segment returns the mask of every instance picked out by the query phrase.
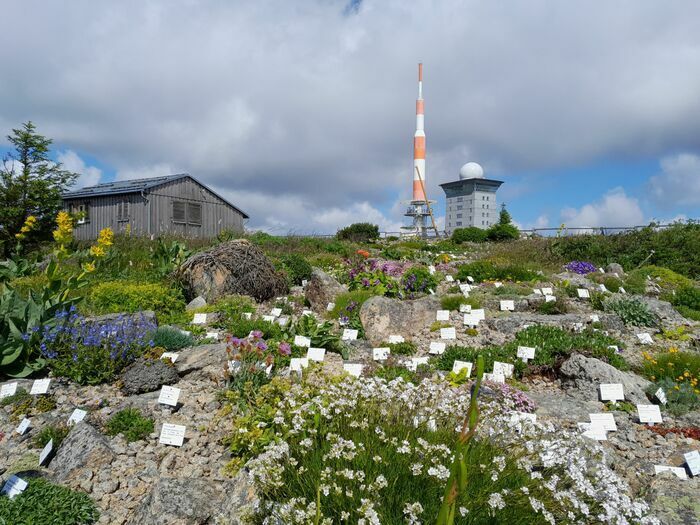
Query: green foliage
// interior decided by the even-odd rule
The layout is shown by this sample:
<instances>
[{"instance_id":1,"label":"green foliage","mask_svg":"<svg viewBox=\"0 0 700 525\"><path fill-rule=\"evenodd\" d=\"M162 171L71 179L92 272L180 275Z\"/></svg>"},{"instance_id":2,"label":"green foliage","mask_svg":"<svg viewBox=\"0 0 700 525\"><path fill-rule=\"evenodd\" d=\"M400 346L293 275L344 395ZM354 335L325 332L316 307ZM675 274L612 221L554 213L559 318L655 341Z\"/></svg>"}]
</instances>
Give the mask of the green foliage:
<instances>
[{"instance_id":1,"label":"green foliage","mask_svg":"<svg viewBox=\"0 0 700 525\"><path fill-rule=\"evenodd\" d=\"M631 415L637 415L637 408L635 404L628 401L624 401L613 402L609 401L605 403L605 411L618 411L625 412Z\"/></svg>"},{"instance_id":2,"label":"green foliage","mask_svg":"<svg viewBox=\"0 0 700 525\"><path fill-rule=\"evenodd\" d=\"M12 499L2 496L0 498L0 523L18 525L49 524L72 525L89 525L95 523L99 518L99 511L87 494L75 491L52 483L42 478L27 479L28 486L22 493Z\"/></svg>"},{"instance_id":3,"label":"green foliage","mask_svg":"<svg viewBox=\"0 0 700 525\"><path fill-rule=\"evenodd\" d=\"M668 379L679 382L686 382L696 389L700 389L700 354L692 352L682 352L672 348L670 351L653 355L644 352L644 363L642 369L643 375L652 381L659 381L664 379Z\"/></svg>"},{"instance_id":4,"label":"green foliage","mask_svg":"<svg viewBox=\"0 0 700 525\"><path fill-rule=\"evenodd\" d=\"M483 260L479 260L458 267L457 279L463 282L467 282L467 277L471 275L477 283L489 280L501 280L519 282L531 281L539 277L536 273L521 265L498 266L489 261Z\"/></svg>"},{"instance_id":5,"label":"green foliage","mask_svg":"<svg viewBox=\"0 0 700 525\"><path fill-rule=\"evenodd\" d=\"M195 341L192 335L182 333L182 331L173 327L167 326L163 326L156 329L152 336L154 346L163 348L169 351L181 350L181 349L193 346Z\"/></svg>"},{"instance_id":6,"label":"green foliage","mask_svg":"<svg viewBox=\"0 0 700 525\"><path fill-rule=\"evenodd\" d=\"M416 353L417 347L415 344L409 341L405 341L398 343L383 343L379 346L390 348L390 353L393 355L412 355Z\"/></svg>"},{"instance_id":7,"label":"green foliage","mask_svg":"<svg viewBox=\"0 0 700 525\"><path fill-rule=\"evenodd\" d=\"M14 256L6 260L0 262L0 282L9 282L24 277L29 277L35 269L36 265L28 260L17 255Z\"/></svg>"},{"instance_id":8,"label":"green foliage","mask_svg":"<svg viewBox=\"0 0 700 525\"><path fill-rule=\"evenodd\" d=\"M193 252L182 242L177 240L170 240L169 242L159 237L157 240L157 244L153 254L153 264L157 274L163 277L171 273L191 256Z\"/></svg>"},{"instance_id":9,"label":"green foliage","mask_svg":"<svg viewBox=\"0 0 700 525\"><path fill-rule=\"evenodd\" d=\"M438 356L431 358L431 362L436 369L446 371L451 371L455 360L471 362L475 362L479 355L483 357L486 370L492 370L494 361L510 363L514 364L515 369L514 374L520 377L526 368L526 365L521 360L516 358L516 352L509 346L493 346L482 348L469 347L453 345L446 348L445 352Z\"/></svg>"},{"instance_id":10,"label":"green foliage","mask_svg":"<svg viewBox=\"0 0 700 525\"><path fill-rule=\"evenodd\" d=\"M445 310L454 311L458 311L462 304L470 304L470 299L472 298L467 298L460 294L459 295L455 294L456 295L446 295L441 297L441 308ZM474 306L471 307L475 308Z\"/></svg>"},{"instance_id":11,"label":"green foliage","mask_svg":"<svg viewBox=\"0 0 700 525\"><path fill-rule=\"evenodd\" d=\"M471 226L473 227L462 228L458 228L453 231L451 238L452 242L459 245L465 242L473 242L477 243L486 241L487 237L487 231L483 229Z\"/></svg>"},{"instance_id":12,"label":"green foliage","mask_svg":"<svg viewBox=\"0 0 700 525\"><path fill-rule=\"evenodd\" d=\"M536 310L539 313L549 315L557 315L566 314L568 311L568 303L564 299L560 297L555 301L544 301L537 305Z\"/></svg>"},{"instance_id":13,"label":"green foliage","mask_svg":"<svg viewBox=\"0 0 700 525\"><path fill-rule=\"evenodd\" d=\"M435 321L431 323L430 327L430 331L432 332L436 332L442 329L443 328L449 328L453 326L453 325L448 322L442 321Z\"/></svg>"},{"instance_id":14,"label":"green foliage","mask_svg":"<svg viewBox=\"0 0 700 525\"><path fill-rule=\"evenodd\" d=\"M674 328L663 328L661 334L658 335L664 339L670 341L687 341L691 339L693 330L684 325L680 325Z\"/></svg>"},{"instance_id":15,"label":"green foliage","mask_svg":"<svg viewBox=\"0 0 700 525\"><path fill-rule=\"evenodd\" d=\"M65 424L61 423L61 424L48 425L43 427L34 437L32 441L33 448L43 448L49 441L53 440L53 445L54 449L58 449L65 438L68 434L70 429Z\"/></svg>"},{"instance_id":16,"label":"green foliage","mask_svg":"<svg viewBox=\"0 0 700 525\"><path fill-rule=\"evenodd\" d=\"M216 312L220 314L220 318L216 322L216 326L223 327L227 323L237 319L241 318L242 313L255 313L256 310L254 301L251 297L243 295L229 295L218 300L214 303L197 310L200 312Z\"/></svg>"},{"instance_id":17,"label":"green foliage","mask_svg":"<svg viewBox=\"0 0 700 525\"><path fill-rule=\"evenodd\" d=\"M5 407L5 406L22 404L22 403L27 400L32 398L26 389L19 387L15 393L9 396L0 399L0 407Z\"/></svg>"},{"instance_id":18,"label":"green foliage","mask_svg":"<svg viewBox=\"0 0 700 525\"><path fill-rule=\"evenodd\" d=\"M364 329L361 322L360 315L360 308L364 302L375 295L371 291L365 290L357 290L338 295L335 300L335 307L327 314L330 318L340 320L344 322L346 327L352 329L358 329L358 338L364 338Z\"/></svg>"},{"instance_id":19,"label":"green foliage","mask_svg":"<svg viewBox=\"0 0 700 525\"><path fill-rule=\"evenodd\" d=\"M617 314L626 325L641 326L648 326L652 327L658 325L658 320L649 309L646 304L637 299L627 298L619 298L615 299L608 299L603 302L603 307L604 311Z\"/></svg>"},{"instance_id":20,"label":"green foliage","mask_svg":"<svg viewBox=\"0 0 700 525\"><path fill-rule=\"evenodd\" d=\"M53 141L37 133L35 125L30 120L18 128L12 130L12 134L6 137L14 149L6 155L0 169L0 241L7 256L15 245L15 235L19 232L28 216L33 214L38 220L37 227L29 234L40 239L49 239L55 216L62 206L61 194L66 191L78 175L63 169L60 163L51 160L50 147Z\"/></svg>"},{"instance_id":21,"label":"green foliage","mask_svg":"<svg viewBox=\"0 0 700 525\"><path fill-rule=\"evenodd\" d=\"M487 235L488 240L498 242L513 240L519 239L520 233L516 226L509 224L499 224L501 223L495 224L488 228Z\"/></svg>"},{"instance_id":22,"label":"green foliage","mask_svg":"<svg viewBox=\"0 0 700 525\"><path fill-rule=\"evenodd\" d=\"M367 270L359 272L349 283L349 290L353 291L358 290L363 290L368 291L374 295L379 295L393 297L397 296L399 292L399 287L397 281L380 270Z\"/></svg>"},{"instance_id":23,"label":"green foliage","mask_svg":"<svg viewBox=\"0 0 700 525\"><path fill-rule=\"evenodd\" d=\"M13 422L19 420L20 416L31 417L41 413L47 412L55 409L57 405L54 395L30 395L24 388L18 388L15 394L4 398L0 402L0 407L11 406L11 411L10 418Z\"/></svg>"},{"instance_id":24,"label":"green foliage","mask_svg":"<svg viewBox=\"0 0 700 525\"><path fill-rule=\"evenodd\" d=\"M379 226L369 223L354 223L338 231L336 234L337 239L342 240L349 240L355 242L365 242L378 239L379 237Z\"/></svg>"},{"instance_id":25,"label":"green foliage","mask_svg":"<svg viewBox=\"0 0 700 525\"><path fill-rule=\"evenodd\" d=\"M168 315L183 311L185 306L184 299L180 290L163 284L153 283L146 283L142 284L125 281L110 281L100 283L91 290L90 303L96 312L101 314L126 312L131 313L148 310L152 310L161 315Z\"/></svg>"},{"instance_id":26,"label":"green foliage","mask_svg":"<svg viewBox=\"0 0 700 525\"><path fill-rule=\"evenodd\" d=\"M122 433L129 443L147 438L154 430L154 420L143 416L139 410L135 408L126 408L114 414L108 421L106 425L106 431L107 435L114 436Z\"/></svg>"},{"instance_id":27,"label":"green foliage","mask_svg":"<svg viewBox=\"0 0 700 525\"><path fill-rule=\"evenodd\" d=\"M292 254L283 256L281 260L290 282L295 285L301 285L303 280L310 278L313 270L311 266L304 257L298 254Z\"/></svg>"},{"instance_id":28,"label":"green foliage","mask_svg":"<svg viewBox=\"0 0 700 525\"><path fill-rule=\"evenodd\" d=\"M651 399L660 387L666 395L667 401L665 409L674 415L679 416L695 410L700 409L700 390L696 389L688 382L677 382L667 377L656 382L646 389L646 393Z\"/></svg>"},{"instance_id":29,"label":"green foliage","mask_svg":"<svg viewBox=\"0 0 700 525\"><path fill-rule=\"evenodd\" d=\"M386 380L391 381L400 377L401 378L408 383L416 384L429 375L430 373L429 368L421 364L415 372L410 370L402 364L399 364L395 359L390 356L387 360L373 370L372 375Z\"/></svg>"},{"instance_id":30,"label":"green foliage","mask_svg":"<svg viewBox=\"0 0 700 525\"><path fill-rule=\"evenodd\" d=\"M590 291L589 294L590 298L589 299L590 304L593 309L599 311L605 311L605 303L608 298L605 293L598 291Z\"/></svg>"},{"instance_id":31,"label":"green foliage","mask_svg":"<svg viewBox=\"0 0 700 525\"><path fill-rule=\"evenodd\" d=\"M432 276L427 268L420 266L416 266L407 270L403 275L401 281L401 286L403 291L407 297L412 298L419 294L429 293L430 290L436 290L438 283L437 279L433 274Z\"/></svg>"},{"instance_id":32,"label":"green foliage","mask_svg":"<svg viewBox=\"0 0 700 525\"><path fill-rule=\"evenodd\" d=\"M283 338L292 344L295 335L305 336L311 339L311 346L317 348L324 348L328 351L343 353L343 348L340 343L340 338L334 332L334 327L332 323L328 322L319 323L313 315L306 315L299 318L294 324L289 326L283 333Z\"/></svg>"},{"instance_id":33,"label":"green foliage","mask_svg":"<svg viewBox=\"0 0 700 525\"><path fill-rule=\"evenodd\" d=\"M683 285L677 289L672 299L672 303L681 315L689 319L700 321L700 288L695 286L687 285Z\"/></svg>"},{"instance_id":34,"label":"green foliage","mask_svg":"<svg viewBox=\"0 0 700 525\"><path fill-rule=\"evenodd\" d=\"M244 338L248 336L251 331L260 331L263 335L263 339L274 339L279 340L282 336L282 327L278 324L265 321L261 319L249 319L241 318L235 319L228 323L227 329L234 337Z\"/></svg>"}]
</instances>

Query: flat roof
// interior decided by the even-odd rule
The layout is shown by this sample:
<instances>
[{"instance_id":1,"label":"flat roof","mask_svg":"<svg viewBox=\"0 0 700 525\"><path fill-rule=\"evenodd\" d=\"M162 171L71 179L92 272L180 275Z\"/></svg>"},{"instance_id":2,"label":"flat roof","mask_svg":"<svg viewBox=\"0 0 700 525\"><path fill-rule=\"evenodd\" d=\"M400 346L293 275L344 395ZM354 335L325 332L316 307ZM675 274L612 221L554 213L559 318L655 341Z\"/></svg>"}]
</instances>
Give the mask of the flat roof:
<instances>
[{"instance_id":1,"label":"flat roof","mask_svg":"<svg viewBox=\"0 0 700 525\"><path fill-rule=\"evenodd\" d=\"M493 189L495 192L503 183L503 181L493 179L479 178L472 178L468 179L461 179L445 183L439 185L446 193L451 192L449 193L457 192L461 190L466 191L468 190L473 191L477 185L477 184L488 187L488 189Z\"/></svg>"}]
</instances>

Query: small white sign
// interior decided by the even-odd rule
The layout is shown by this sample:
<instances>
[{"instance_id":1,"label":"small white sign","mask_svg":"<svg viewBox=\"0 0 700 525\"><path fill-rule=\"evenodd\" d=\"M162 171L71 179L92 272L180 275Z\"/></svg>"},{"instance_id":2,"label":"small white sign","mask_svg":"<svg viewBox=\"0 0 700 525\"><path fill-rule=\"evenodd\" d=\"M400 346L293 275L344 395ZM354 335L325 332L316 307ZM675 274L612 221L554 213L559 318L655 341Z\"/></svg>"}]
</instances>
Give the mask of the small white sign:
<instances>
[{"instance_id":1,"label":"small white sign","mask_svg":"<svg viewBox=\"0 0 700 525\"><path fill-rule=\"evenodd\" d=\"M472 309L471 314L475 316L476 316L477 319L481 320L485 320L485 311L482 307L482 309Z\"/></svg>"},{"instance_id":2,"label":"small white sign","mask_svg":"<svg viewBox=\"0 0 700 525\"><path fill-rule=\"evenodd\" d=\"M213 331L206 333L206 338L209 339L218 340L219 338L219 332Z\"/></svg>"},{"instance_id":3,"label":"small white sign","mask_svg":"<svg viewBox=\"0 0 700 525\"><path fill-rule=\"evenodd\" d=\"M545 302L556 302L556 296L552 295L545 295Z\"/></svg>"},{"instance_id":4,"label":"small white sign","mask_svg":"<svg viewBox=\"0 0 700 525\"><path fill-rule=\"evenodd\" d=\"M623 288L625 287L620 286L618 290L618 292L622 294L626 294L627 293L625 289Z\"/></svg>"},{"instance_id":5,"label":"small white sign","mask_svg":"<svg viewBox=\"0 0 700 525\"><path fill-rule=\"evenodd\" d=\"M553 295L553 288L549 287L543 287L541 290L543 295Z\"/></svg>"},{"instance_id":6,"label":"small white sign","mask_svg":"<svg viewBox=\"0 0 700 525\"><path fill-rule=\"evenodd\" d=\"M356 329L344 329L343 332L342 336L342 340L356 340L358 335L358 330Z\"/></svg>"},{"instance_id":7,"label":"small white sign","mask_svg":"<svg viewBox=\"0 0 700 525\"><path fill-rule=\"evenodd\" d=\"M406 363L406 367L410 370L416 372L419 365L427 365L428 363L428 357L412 357L411 360Z\"/></svg>"},{"instance_id":8,"label":"small white sign","mask_svg":"<svg viewBox=\"0 0 700 525\"><path fill-rule=\"evenodd\" d=\"M50 439L49 441L42 450L39 457L39 464L40 466L44 465L49 456L53 450L53 439Z\"/></svg>"},{"instance_id":9,"label":"small white sign","mask_svg":"<svg viewBox=\"0 0 700 525\"><path fill-rule=\"evenodd\" d=\"M318 362L323 362L325 357L326 350L323 348L319 348L309 347L307 354L307 359Z\"/></svg>"},{"instance_id":10,"label":"small white sign","mask_svg":"<svg viewBox=\"0 0 700 525\"><path fill-rule=\"evenodd\" d=\"M445 277L445 281L448 282L454 282L454 278L450 275L446 275Z\"/></svg>"},{"instance_id":11,"label":"small white sign","mask_svg":"<svg viewBox=\"0 0 700 525\"><path fill-rule=\"evenodd\" d=\"M294 339L294 345L296 346L309 348L311 345L311 339L305 336L296 335Z\"/></svg>"},{"instance_id":12,"label":"small white sign","mask_svg":"<svg viewBox=\"0 0 700 525\"><path fill-rule=\"evenodd\" d=\"M472 363L470 362L455 360L453 366L452 372L455 374L459 374L462 369L467 369L466 377L470 377L472 369Z\"/></svg>"},{"instance_id":13,"label":"small white sign","mask_svg":"<svg viewBox=\"0 0 700 525\"><path fill-rule=\"evenodd\" d=\"M439 321L449 321L450 317L450 313L449 310L438 310L436 314L436 320Z\"/></svg>"},{"instance_id":14,"label":"small white sign","mask_svg":"<svg viewBox=\"0 0 700 525\"><path fill-rule=\"evenodd\" d=\"M252 319L252 313L250 312L243 312L242 315L242 317L248 320Z\"/></svg>"},{"instance_id":15,"label":"small white sign","mask_svg":"<svg viewBox=\"0 0 700 525\"><path fill-rule=\"evenodd\" d=\"M179 356L180 355L176 352L163 352L165 353L161 354L161 359L168 359L173 363L175 363Z\"/></svg>"},{"instance_id":16,"label":"small white sign","mask_svg":"<svg viewBox=\"0 0 700 525\"><path fill-rule=\"evenodd\" d=\"M327 311L332 311L335 307L335 303L331 302L329 302L326 308Z\"/></svg>"},{"instance_id":17,"label":"small white sign","mask_svg":"<svg viewBox=\"0 0 700 525\"><path fill-rule=\"evenodd\" d=\"M28 429L29 429L30 425L31 424L30 419L24 418L21 422L16 429L16 432L21 435L25 434Z\"/></svg>"},{"instance_id":18,"label":"small white sign","mask_svg":"<svg viewBox=\"0 0 700 525\"><path fill-rule=\"evenodd\" d=\"M575 332L582 332L584 329L585 328L583 323L577 322L575 323L573 323L572 327Z\"/></svg>"},{"instance_id":19,"label":"small white sign","mask_svg":"<svg viewBox=\"0 0 700 525\"><path fill-rule=\"evenodd\" d=\"M612 413L609 412L605 413L595 413L589 414L590 420L594 425L599 425L607 431L617 431L617 427Z\"/></svg>"},{"instance_id":20,"label":"small white sign","mask_svg":"<svg viewBox=\"0 0 700 525\"><path fill-rule=\"evenodd\" d=\"M610 401L615 402L624 400L623 384L600 384L600 393L602 401Z\"/></svg>"},{"instance_id":21,"label":"small white sign","mask_svg":"<svg viewBox=\"0 0 700 525\"><path fill-rule=\"evenodd\" d=\"M179 388L163 385L160 393L158 401L159 403L175 407L178 403L179 396L181 391Z\"/></svg>"},{"instance_id":22,"label":"small white sign","mask_svg":"<svg viewBox=\"0 0 700 525\"><path fill-rule=\"evenodd\" d=\"M501 300L500 303L500 307L501 311L514 311L515 309L514 301L512 300Z\"/></svg>"},{"instance_id":23,"label":"small white sign","mask_svg":"<svg viewBox=\"0 0 700 525\"><path fill-rule=\"evenodd\" d=\"M605 270L601 267L602 268L598 268L599 272L601 273L605 273Z\"/></svg>"},{"instance_id":24,"label":"small white sign","mask_svg":"<svg viewBox=\"0 0 700 525\"><path fill-rule=\"evenodd\" d=\"M534 347L518 346L517 351L517 356L526 363L529 359L534 359L536 350Z\"/></svg>"},{"instance_id":25,"label":"small white sign","mask_svg":"<svg viewBox=\"0 0 700 525\"><path fill-rule=\"evenodd\" d=\"M282 309L280 308L274 308L270 311L270 315L271 315L274 317L279 317L282 313Z\"/></svg>"},{"instance_id":26,"label":"small white sign","mask_svg":"<svg viewBox=\"0 0 700 525\"><path fill-rule=\"evenodd\" d=\"M308 283L308 280L304 279L303 278L301 285L302 287L306 287Z\"/></svg>"},{"instance_id":27,"label":"small white sign","mask_svg":"<svg viewBox=\"0 0 700 525\"><path fill-rule=\"evenodd\" d=\"M192 324L206 324L207 320L207 314L205 313L195 313L193 319Z\"/></svg>"},{"instance_id":28,"label":"small white sign","mask_svg":"<svg viewBox=\"0 0 700 525\"><path fill-rule=\"evenodd\" d=\"M396 344L405 342L405 340L403 336L399 335L389 335L388 342L391 344Z\"/></svg>"},{"instance_id":29,"label":"small white sign","mask_svg":"<svg viewBox=\"0 0 700 525\"><path fill-rule=\"evenodd\" d=\"M464 325L470 327L475 327L479 325L480 319L472 312L473 313L468 313L464 315L464 317L463 321Z\"/></svg>"},{"instance_id":30,"label":"small white sign","mask_svg":"<svg viewBox=\"0 0 700 525\"><path fill-rule=\"evenodd\" d=\"M660 465L654 465L655 475L663 472L671 472L677 477L682 480L687 480L687 475L685 469L681 467L677 467Z\"/></svg>"},{"instance_id":31,"label":"small white sign","mask_svg":"<svg viewBox=\"0 0 700 525\"><path fill-rule=\"evenodd\" d=\"M600 322L600 319L598 315L596 314L591 314L590 317L590 319L592 323L596 323Z\"/></svg>"},{"instance_id":32,"label":"small white sign","mask_svg":"<svg viewBox=\"0 0 700 525\"><path fill-rule=\"evenodd\" d=\"M499 288L503 286L504 285L500 282L494 282L494 286L495 288Z\"/></svg>"},{"instance_id":33,"label":"small white sign","mask_svg":"<svg viewBox=\"0 0 700 525\"><path fill-rule=\"evenodd\" d=\"M599 290L602 292L608 292L608 290L604 284L599 284Z\"/></svg>"},{"instance_id":34,"label":"small white sign","mask_svg":"<svg viewBox=\"0 0 700 525\"><path fill-rule=\"evenodd\" d=\"M609 344L608 349L612 350L617 353L619 353L619 347L616 345L610 345Z\"/></svg>"},{"instance_id":35,"label":"small white sign","mask_svg":"<svg viewBox=\"0 0 700 525\"><path fill-rule=\"evenodd\" d=\"M287 325L289 321L289 319L287 316L284 316L277 318L276 323L277 321L277 324L283 327Z\"/></svg>"},{"instance_id":36,"label":"small white sign","mask_svg":"<svg viewBox=\"0 0 700 525\"><path fill-rule=\"evenodd\" d=\"M440 331L440 335L441 339L452 339L450 340L456 339L456 331L454 327L451 327L447 328L441 328Z\"/></svg>"},{"instance_id":37,"label":"small white sign","mask_svg":"<svg viewBox=\"0 0 700 525\"><path fill-rule=\"evenodd\" d=\"M590 298L590 294L588 290L584 288L580 288L576 290L579 298Z\"/></svg>"},{"instance_id":38,"label":"small white sign","mask_svg":"<svg viewBox=\"0 0 700 525\"><path fill-rule=\"evenodd\" d=\"M34 395L38 395L47 394L49 389L50 381L50 377L45 379L38 379L33 382L30 392L30 394Z\"/></svg>"},{"instance_id":39,"label":"small white sign","mask_svg":"<svg viewBox=\"0 0 700 525\"><path fill-rule=\"evenodd\" d=\"M428 268L430 274L433 275L436 271L436 270L435 266L431 265L429 265Z\"/></svg>"},{"instance_id":40,"label":"small white sign","mask_svg":"<svg viewBox=\"0 0 700 525\"><path fill-rule=\"evenodd\" d=\"M186 430L186 426L168 423L164 423L162 426L159 443L165 445L170 445L179 447L183 445Z\"/></svg>"},{"instance_id":41,"label":"small white sign","mask_svg":"<svg viewBox=\"0 0 700 525\"><path fill-rule=\"evenodd\" d=\"M440 355L444 353L445 352L446 344L443 342L431 342L430 344L429 353L433 355Z\"/></svg>"},{"instance_id":42,"label":"small white sign","mask_svg":"<svg viewBox=\"0 0 700 525\"><path fill-rule=\"evenodd\" d=\"M20 494L26 489L28 485L27 482L15 475L12 475L6 482L2 489L0 493L7 495L8 498L11 499Z\"/></svg>"},{"instance_id":43,"label":"small white sign","mask_svg":"<svg viewBox=\"0 0 700 525\"><path fill-rule=\"evenodd\" d=\"M541 289L533 289L533 293L537 295L543 295L543 293Z\"/></svg>"},{"instance_id":44,"label":"small white sign","mask_svg":"<svg viewBox=\"0 0 700 525\"><path fill-rule=\"evenodd\" d=\"M276 318L272 315L263 315L262 317L263 321L271 323L274 323Z\"/></svg>"},{"instance_id":45,"label":"small white sign","mask_svg":"<svg viewBox=\"0 0 700 525\"><path fill-rule=\"evenodd\" d=\"M637 405L638 414L640 423L663 423L659 405Z\"/></svg>"},{"instance_id":46,"label":"small white sign","mask_svg":"<svg viewBox=\"0 0 700 525\"><path fill-rule=\"evenodd\" d=\"M644 345L653 344L653 340L650 334L648 333L641 333L636 335L641 344L646 344Z\"/></svg>"},{"instance_id":47,"label":"small white sign","mask_svg":"<svg viewBox=\"0 0 700 525\"><path fill-rule=\"evenodd\" d=\"M435 291L431 288L427 291L429 291L430 295L435 295Z\"/></svg>"},{"instance_id":48,"label":"small white sign","mask_svg":"<svg viewBox=\"0 0 700 525\"><path fill-rule=\"evenodd\" d=\"M472 288L470 284L465 283L459 285L460 291L464 294L468 294L468 292L470 292Z\"/></svg>"},{"instance_id":49,"label":"small white sign","mask_svg":"<svg viewBox=\"0 0 700 525\"><path fill-rule=\"evenodd\" d=\"M306 358L291 358L290 363L290 372L297 372L301 373L303 368L307 368L309 364L309 359L305 357Z\"/></svg>"},{"instance_id":50,"label":"small white sign","mask_svg":"<svg viewBox=\"0 0 700 525\"><path fill-rule=\"evenodd\" d=\"M474 283L474 278L471 276L467 276L467 279L469 283Z\"/></svg>"},{"instance_id":51,"label":"small white sign","mask_svg":"<svg viewBox=\"0 0 700 525\"><path fill-rule=\"evenodd\" d=\"M689 469L692 475L695 477L700 475L700 452L696 450L689 452L684 454L684 458Z\"/></svg>"},{"instance_id":52,"label":"small white sign","mask_svg":"<svg viewBox=\"0 0 700 525\"><path fill-rule=\"evenodd\" d=\"M11 396L15 394L17 390L18 385L19 384L16 382L4 384L0 388L0 399Z\"/></svg>"},{"instance_id":53,"label":"small white sign","mask_svg":"<svg viewBox=\"0 0 700 525\"><path fill-rule=\"evenodd\" d=\"M493 368L493 375L502 375L507 378L512 377L514 370L514 365L509 363L494 361Z\"/></svg>"},{"instance_id":54,"label":"small white sign","mask_svg":"<svg viewBox=\"0 0 700 525\"><path fill-rule=\"evenodd\" d=\"M501 374L489 373L484 373L483 376L483 380L485 381L489 381L497 383L505 383L505 376Z\"/></svg>"},{"instance_id":55,"label":"small white sign","mask_svg":"<svg viewBox=\"0 0 700 525\"><path fill-rule=\"evenodd\" d=\"M71 426L80 422L86 417L87 413L85 410L75 408L68 420L66 425Z\"/></svg>"},{"instance_id":56,"label":"small white sign","mask_svg":"<svg viewBox=\"0 0 700 525\"><path fill-rule=\"evenodd\" d=\"M373 348L373 360L378 361L383 361L387 359L390 353L390 348L386 347L380 347L378 348Z\"/></svg>"},{"instance_id":57,"label":"small white sign","mask_svg":"<svg viewBox=\"0 0 700 525\"><path fill-rule=\"evenodd\" d=\"M655 393L654 395L658 401L664 405L667 404L667 397L663 389L659 388Z\"/></svg>"},{"instance_id":58,"label":"small white sign","mask_svg":"<svg viewBox=\"0 0 700 525\"><path fill-rule=\"evenodd\" d=\"M602 426L591 423L578 423L579 430L581 430L584 437L591 439L605 441L603 440L607 440L607 432Z\"/></svg>"},{"instance_id":59,"label":"small white sign","mask_svg":"<svg viewBox=\"0 0 700 525\"><path fill-rule=\"evenodd\" d=\"M459 308L459 312L462 313L467 313L471 312L472 307L468 304L460 304Z\"/></svg>"},{"instance_id":60,"label":"small white sign","mask_svg":"<svg viewBox=\"0 0 700 525\"><path fill-rule=\"evenodd\" d=\"M302 317L305 316L314 316L314 312L313 311L308 309L304 309L302 312Z\"/></svg>"},{"instance_id":61,"label":"small white sign","mask_svg":"<svg viewBox=\"0 0 700 525\"><path fill-rule=\"evenodd\" d=\"M360 377L363 369L363 365L359 363L344 363L343 367L345 372L352 376L356 377Z\"/></svg>"}]
</instances>

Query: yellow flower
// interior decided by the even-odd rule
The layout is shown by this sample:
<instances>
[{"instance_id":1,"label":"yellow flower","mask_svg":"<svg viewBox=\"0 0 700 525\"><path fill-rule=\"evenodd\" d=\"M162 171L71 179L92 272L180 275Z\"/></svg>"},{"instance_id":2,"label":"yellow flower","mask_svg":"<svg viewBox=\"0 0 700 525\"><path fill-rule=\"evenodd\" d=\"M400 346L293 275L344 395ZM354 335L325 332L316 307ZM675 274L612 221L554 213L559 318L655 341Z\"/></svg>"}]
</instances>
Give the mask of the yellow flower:
<instances>
[{"instance_id":1,"label":"yellow flower","mask_svg":"<svg viewBox=\"0 0 700 525\"><path fill-rule=\"evenodd\" d=\"M676 353L678 352L678 348L676 347L672 347L669 349L669 353Z\"/></svg>"},{"instance_id":2,"label":"yellow flower","mask_svg":"<svg viewBox=\"0 0 700 525\"><path fill-rule=\"evenodd\" d=\"M90 247L90 254L96 258L100 258L104 256L105 252L104 248L98 245L94 245Z\"/></svg>"},{"instance_id":3,"label":"yellow flower","mask_svg":"<svg viewBox=\"0 0 700 525\"><path fill-rule=\"evenodd\" d=\"M37 217L30 215L25 219L25 221L19 232L15 236L19 241L25 238L27 233L29 233L35 227L37 223Z\"/></svg>"},{"instance_id":4,"label":"yellow flower","mask_svg":"<svg viewBox=\"0 0 700 525\"><path fill-rule=\"evenodd\" d=\"M94 257L99 258L104 257L108 248L113 245L113 240L114 236L113 231L109 228L105 228L100 231L97 241L97 243L90 248L90 252Z\"/></svg>"},{"instance_id":5,"label":"yellow flower","mask_svg":"<svg viewBox=\"0 0 700 525\"><path fill-rule=\"evenodd\" d=\"M65 211L60 211L57 216L56 221L57 225L57 229L53 231L54 240L60 245L60 249L63 250L65 245L71 242L73 235L73 222L69 214Z\"/></svg>"},{"instance_id":6,"label":"yellow flower","mask_svg":"<svg viewBox=\"0 0 700 525\"><path fill-rule=\"evenodd\" d=\"M91 273L95 271L96 268L94 263L90 262L92 263L84 263L82 266L83 270L87 273Z\"/></svg>"}]
</instances>

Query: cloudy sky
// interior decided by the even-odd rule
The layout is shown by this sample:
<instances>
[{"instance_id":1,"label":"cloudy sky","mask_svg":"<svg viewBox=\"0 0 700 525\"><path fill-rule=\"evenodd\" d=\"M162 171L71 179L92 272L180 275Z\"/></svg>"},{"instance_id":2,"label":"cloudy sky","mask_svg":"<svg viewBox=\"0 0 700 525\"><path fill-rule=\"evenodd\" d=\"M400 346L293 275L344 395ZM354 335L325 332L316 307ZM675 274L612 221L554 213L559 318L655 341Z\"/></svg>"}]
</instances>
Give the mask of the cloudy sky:
<instances>
[{"instance_id":1,"label":"cloudy sky","mask_svg":"<svg viewBox=\"0 0 700 525\"><path fill-rule=\"evenodd\" d=\"M438 216L443 214L441 183L456 179L460 166L467 161L481 162L488 176L505 182L498 194L521 226L622 226L683 217L700 218L700 1L618 0L614 2L406 0L132 0L3 0L0 39L0 151L7 149L6 135L23 121L34 120L40 132L54 139L57 159L82 175L78 184L188 172L222 193L251 216L249 227L277 233L331 232L350 222L370 220L394 232L403 223L402 210L410 197L417 61L424 61L428 195L438 200Z\"/></svg>"}]
</instances>

